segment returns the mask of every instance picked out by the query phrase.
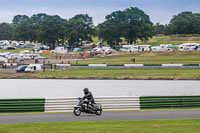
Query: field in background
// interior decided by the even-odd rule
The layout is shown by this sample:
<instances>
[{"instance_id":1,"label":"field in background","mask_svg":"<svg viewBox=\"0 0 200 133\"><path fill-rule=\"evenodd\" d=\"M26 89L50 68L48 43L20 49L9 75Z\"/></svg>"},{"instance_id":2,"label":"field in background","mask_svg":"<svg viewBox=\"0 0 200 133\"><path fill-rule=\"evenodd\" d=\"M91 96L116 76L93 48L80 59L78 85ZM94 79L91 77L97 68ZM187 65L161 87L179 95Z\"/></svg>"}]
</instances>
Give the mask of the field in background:
<instances>
[{"instance_id":1,"label":"field in background","mask_svg":"<svg viewBox=\"0 0 200 133\"><path fill-rule=\"evenodd\" d=\"M118 64L128 64L132 63L130 59L134 58L136 59L135 64L172 64L170 63L179 64L200 64L200 51L186 51L182 52L178 51L180 52L156 52L158 53L152 52L144 52L134 53L118 54L102 58L98 58L82 60L78 61L79 64Z\"/></svg>"},{"instance_id":2,"label":"field in background","mask_svg":"<svg viewBox=\"0 0 200 133\"><path fill-rule=\"evenodd\" d=\"M151 45L154 46L159 46L161 44L168 44L179 45L185 43L200 43L200 35L198 34L191 34L187 35L169 35L171 36L159 35L153 36L153 38L150 38L148 42L146 43ZM93 41L96 43L97 42L101 42L101 40L97 37L93 37ZM126 44L127 43L124 38L120 38L122 39L122 44ZM136 42L139 44L145 44L139 40ZM107 43L104 44L107 45Z\"/></svg>"},{"instance_id":3,"label":"field in background","mask_svg":"<svg viewBox=\"0 0 200 133\"><path fill-rule=\"evenodd\" d=\"M31 52L32 49L30 48L17 48L14 50L8 50L0 49L0 52L7 52L16 53L20 53L20 51L29 50Z\"/></svg>"},{"instance_id":4,"label":"field in background","mask_svg":"<svg viewBox=\"0 0 200 133\"><path fill-rule=\"evenodd\" d=\"M168 44L179 45L185 43L200 43L200 37L198 36L188 36L190 35L186 36L179 36L173 35L175 36L155 36L151 39L149 40L148 44L152 45L153 46L157 46L161 44Z\"/></svg>"},{"instance_id":5,"label":"field in background","mask_svg":"<svg viewBox=\"0 0 200 133\"><path fill-rule=\"evenodd\" d=\"M1 124L0 127L0 132L3 133L56 133L135 133L141 133L139 132L146 133L173 133L171 132L180 133L198 133L200 130L200 120L196 119L198 120L163 120L141 121L120 121L112 122L114 121L106 122L79 122L57 123L42 123L20 124Z\"/></svg>"}]
</instances>

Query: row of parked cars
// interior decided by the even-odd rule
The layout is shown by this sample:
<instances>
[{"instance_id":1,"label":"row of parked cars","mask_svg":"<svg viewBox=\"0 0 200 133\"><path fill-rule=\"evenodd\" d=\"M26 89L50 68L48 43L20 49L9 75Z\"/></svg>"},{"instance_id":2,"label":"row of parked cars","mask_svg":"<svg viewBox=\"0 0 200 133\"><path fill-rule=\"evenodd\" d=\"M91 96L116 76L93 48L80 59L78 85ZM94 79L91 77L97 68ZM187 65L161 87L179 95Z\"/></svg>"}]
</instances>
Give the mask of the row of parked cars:
<instances>
[{"instance_id":1,"label":"row of parked cars","mask_svg":"<svg viewBox=\"0 0 200 133\"><path fill-rule=\"evenodd\" d=\"M28 65L25 65L19 66L16 70L17 73L23 73L23 72L27 73L38 72L42 72L42 65L40 64L32 64Z\"/></svg>"}]
</instances>

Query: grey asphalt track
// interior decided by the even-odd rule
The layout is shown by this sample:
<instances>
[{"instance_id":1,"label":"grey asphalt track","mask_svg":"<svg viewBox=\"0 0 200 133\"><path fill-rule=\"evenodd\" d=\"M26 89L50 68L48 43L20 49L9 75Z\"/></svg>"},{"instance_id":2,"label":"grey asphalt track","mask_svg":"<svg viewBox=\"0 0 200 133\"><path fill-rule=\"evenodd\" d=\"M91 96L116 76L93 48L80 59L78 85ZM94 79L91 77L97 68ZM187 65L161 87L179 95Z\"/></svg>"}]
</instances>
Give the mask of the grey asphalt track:
<instances>
[{"instance_id":1,"label":"grey asphalt track","mask_svg":"<svg viewBox=\"0 0 200 133\"><path fill-rule=\"evenodd\" d=\"M177 119L200 119L200 110L191 110L189 111L148 111L128 112L104 112L102 116L89 115L83 114L82 115L78 117L73 115L72 113L52 114L28 114L8 115L0 115L0 124L19 123L40 123L59 122L66 122L85 121L117 121L136 120L167 120L172 119L170 120Z\"/></svg>"}]
</instances>

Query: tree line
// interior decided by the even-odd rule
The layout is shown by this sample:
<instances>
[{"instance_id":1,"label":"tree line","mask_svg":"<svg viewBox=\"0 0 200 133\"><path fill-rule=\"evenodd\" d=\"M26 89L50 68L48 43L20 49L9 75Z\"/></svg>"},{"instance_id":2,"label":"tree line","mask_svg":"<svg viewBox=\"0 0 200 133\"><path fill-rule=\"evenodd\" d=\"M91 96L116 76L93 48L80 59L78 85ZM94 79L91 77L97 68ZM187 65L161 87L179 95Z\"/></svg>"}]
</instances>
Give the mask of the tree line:
<instances>
[{"instance_id":1,"label":"tree line","mask_svg":"<svg viewBox=\"0 0 200 133\"><path fill-rule=\"evenodd\" d=\"M200 13L184 12L181 13L177 15L173 16L173 18L171 19L169 24L163 25L158 23L154 25L154 35L159 34L169 35L176 34L200 34Z\"/></svg>"},{"instance_id":2,"label":"tree line","mask_svg":"<svg viewBox=\"0 0 200 133\"><path fill-rule=\"evenodd\" d=\"M48 15L43 13L35 14L31 16L22 15L18 15L14 16L12 23L0 23L0 40L12 40L25 41L36 42L46 44L53 48L54 48L56 44L61 43L67 42L71 47L75 47L74 45L83 41L92 41L92 37L97 36L103 41L106 41L112 48L121 42L122 42L122 39L125 39L127 43L131 44L135 43L138 39L146 43L153 35L160 34L170 35L171 34L200 34L200 13L184 12L177 15L172 18L169 24L163 25L158 23L154 25L150 20L150 17L143 11L138 8L131 7L121 11L117 11L113 12L105 17L105 21L97 26L94 26L93 22L93 18L86 14L80 14L76 15L72 18L68 19L64 19L57 15Z\"/></svg>"}]
</instances>

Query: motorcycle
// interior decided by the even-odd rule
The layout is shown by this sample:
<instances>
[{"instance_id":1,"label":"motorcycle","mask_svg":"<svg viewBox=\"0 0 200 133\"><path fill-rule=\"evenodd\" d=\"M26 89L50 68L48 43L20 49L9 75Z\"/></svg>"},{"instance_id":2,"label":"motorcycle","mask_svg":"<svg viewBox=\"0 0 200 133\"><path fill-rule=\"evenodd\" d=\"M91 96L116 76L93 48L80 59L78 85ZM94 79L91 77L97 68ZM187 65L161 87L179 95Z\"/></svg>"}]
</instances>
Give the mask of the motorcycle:
<instances>
[{"instance_id":1,"label":"motorcycle","mask_svg":"<svg viewBox=\"0 0 200 133\"><path fill-rule=\"evenodd\" d=\"M78 98L79 101L77 106L74 107L74 111L73 112L75 116L80 116L82 112L88 114L92 114L101 115L103 110L101 104L96 104L90 105L86 104L82 98Z\"/></svg>"}]
</instances>

